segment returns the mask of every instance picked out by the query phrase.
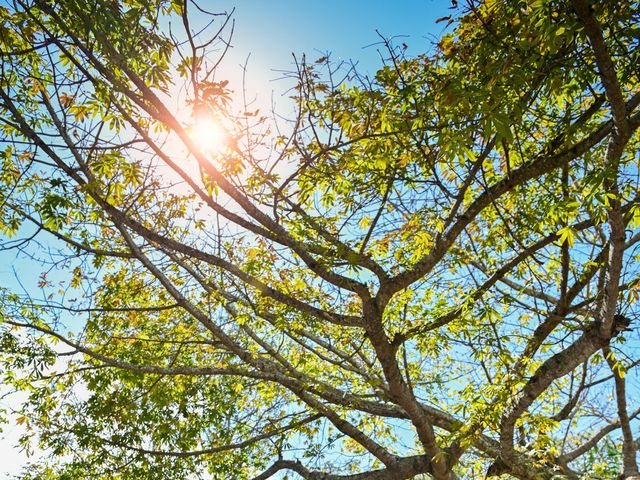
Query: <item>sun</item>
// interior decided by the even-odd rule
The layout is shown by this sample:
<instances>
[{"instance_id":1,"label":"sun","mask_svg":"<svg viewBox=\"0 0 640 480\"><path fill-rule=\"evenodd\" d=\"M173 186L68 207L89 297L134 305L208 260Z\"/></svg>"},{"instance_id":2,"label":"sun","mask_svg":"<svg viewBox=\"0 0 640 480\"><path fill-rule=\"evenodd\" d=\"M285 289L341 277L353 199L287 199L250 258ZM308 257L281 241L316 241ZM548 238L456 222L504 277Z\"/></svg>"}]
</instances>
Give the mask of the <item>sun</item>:
<instances>
[{"instance_id":1,"label":"sun","mask_svg":"<svg viewBox=\"0 0 640 480\"><path fill-rule=\"evenodd\" d=\"M205 153L215 155L223 152L227 145L227 136L225 131L219 123L213 118L208 117L204 118L197 118L195 122L189 130L189 135L194 143Z\"/></svg>"}]
</instances>

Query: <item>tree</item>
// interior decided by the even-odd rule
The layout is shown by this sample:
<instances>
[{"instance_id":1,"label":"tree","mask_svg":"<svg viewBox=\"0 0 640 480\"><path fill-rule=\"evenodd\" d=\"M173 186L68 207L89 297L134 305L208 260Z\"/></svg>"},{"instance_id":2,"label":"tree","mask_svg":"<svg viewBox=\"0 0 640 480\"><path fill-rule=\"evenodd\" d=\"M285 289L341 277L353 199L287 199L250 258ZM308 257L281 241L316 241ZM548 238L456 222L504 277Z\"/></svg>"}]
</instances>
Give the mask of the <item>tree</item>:
<instances>
[{"instance_id":1,"label":"tree","mask_svg":"<svg viewBox=\"0 0 640 480\"><path fill-rule=\"evenodd\" d=\"M233 25L228 15L209 14L195 3L158 0L11 1L0 7L2 180L0 219L5 244L42 263L38 292L1 290L3 382L28 394L16 420L28 428L23 447L33 442L50 454L22 478L63 479L304 478L308 479L511 478L638 478L638 343L633 321L640 284L637 252L640 238L639 171L639 13L635 2L548 1L470 1L442 20L452 25L432 51L412 58L383 38L383 64L372 79L328 58L298 63L294 87L295 119L279 122L238 101L217 68ZM192 132L203 123L223 131L222 149L208 149ZM192 13L211 16L210 38L189 22Z\"/></svg>"}]
</instances>

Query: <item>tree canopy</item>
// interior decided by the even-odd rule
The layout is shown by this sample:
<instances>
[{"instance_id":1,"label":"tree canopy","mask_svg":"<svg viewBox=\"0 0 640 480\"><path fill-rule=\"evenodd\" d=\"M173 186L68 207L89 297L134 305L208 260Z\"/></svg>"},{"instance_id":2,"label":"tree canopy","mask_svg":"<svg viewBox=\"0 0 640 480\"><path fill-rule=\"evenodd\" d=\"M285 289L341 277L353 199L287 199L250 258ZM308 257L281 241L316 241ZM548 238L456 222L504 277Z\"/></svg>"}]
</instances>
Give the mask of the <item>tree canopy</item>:
<instances>
[{"instance_id":1,"label":"tree canopy","mask_svg":"<svg viewBox=\"0 0 640 480\"><path fill-rule=\"evenodd\" d=\"M290 76L295 113L288 117L259 111L225 77L221 62L232 31L232 17L181 0L11 0L0 5L0 223L2 245L43 272L35 281L18 271L24 290L0 289L0 360L4 385L27 396L12 417L27 429L21 446L44 451L21 479L237 479L299 478L319 480L501 478L523 479L638 478L640 341L634 324L640 287L639 246L640 15L636 1L497 0L453 2L447 33L425 54L408 56L404 47L382 38L380 69L371 77L329 57L299 61ZM202 127L220 146L202 141Z\"/></svg>"}]
</instances>

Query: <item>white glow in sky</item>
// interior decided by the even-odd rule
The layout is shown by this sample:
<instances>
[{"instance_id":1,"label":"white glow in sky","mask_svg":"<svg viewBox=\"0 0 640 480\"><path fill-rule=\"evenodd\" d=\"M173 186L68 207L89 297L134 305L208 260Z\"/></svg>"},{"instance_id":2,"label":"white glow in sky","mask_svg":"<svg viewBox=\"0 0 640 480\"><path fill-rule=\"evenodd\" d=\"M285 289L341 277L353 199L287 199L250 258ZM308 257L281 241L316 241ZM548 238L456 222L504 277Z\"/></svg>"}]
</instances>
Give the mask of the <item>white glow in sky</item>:
<instances>
[{"instance_id":1,"label":"white glow in sky","mask_svg":"<svg viewBox=\"0 0 640 480\"><path fill-rule=\"evenodd\" d=\"M202 150L204 153L215 154L223 152L226 147L227 136L221 125L215 120L209 117L197 118L189 131L189 135L198 148Z\"/></svg>"}]
</instances>

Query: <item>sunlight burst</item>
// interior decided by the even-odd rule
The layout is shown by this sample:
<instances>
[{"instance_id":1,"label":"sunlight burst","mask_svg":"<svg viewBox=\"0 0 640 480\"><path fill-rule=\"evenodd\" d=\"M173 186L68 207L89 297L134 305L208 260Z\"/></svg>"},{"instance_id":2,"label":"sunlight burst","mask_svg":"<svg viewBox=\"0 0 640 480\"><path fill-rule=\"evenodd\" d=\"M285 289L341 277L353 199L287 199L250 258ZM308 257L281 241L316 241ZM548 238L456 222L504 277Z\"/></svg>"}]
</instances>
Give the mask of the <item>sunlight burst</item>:
<instances>
[{"instance_id":1,"label":"sunlight burst","mask_svg":"<svg viewBox=\"0 0 640 480\"><path fill-rule=\"evenodd\" d=\"M210 154L221 154L226 147L227 140L225 131L220 124L210 117L197 119L195 124L190 128L190 137L203 152Z\"/></svg>"}]
</instances>

